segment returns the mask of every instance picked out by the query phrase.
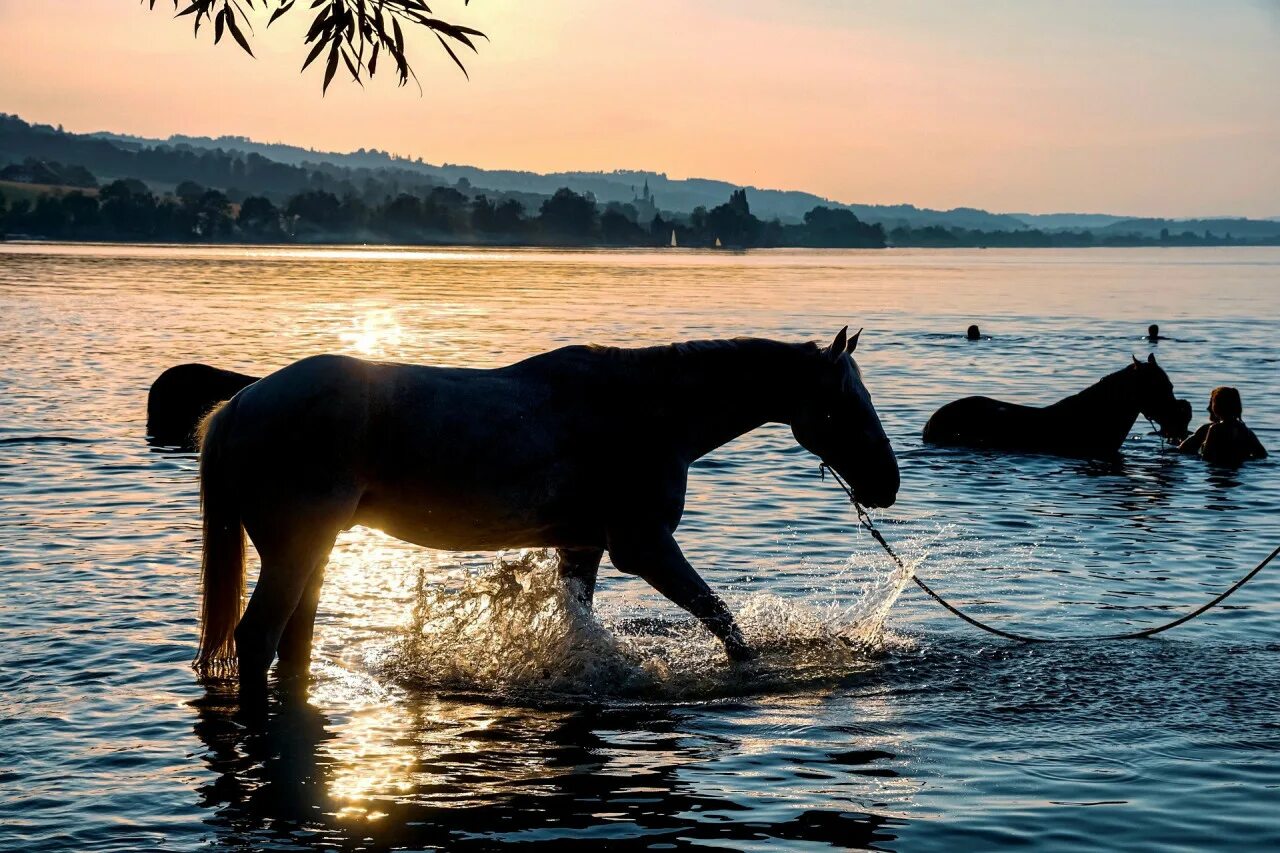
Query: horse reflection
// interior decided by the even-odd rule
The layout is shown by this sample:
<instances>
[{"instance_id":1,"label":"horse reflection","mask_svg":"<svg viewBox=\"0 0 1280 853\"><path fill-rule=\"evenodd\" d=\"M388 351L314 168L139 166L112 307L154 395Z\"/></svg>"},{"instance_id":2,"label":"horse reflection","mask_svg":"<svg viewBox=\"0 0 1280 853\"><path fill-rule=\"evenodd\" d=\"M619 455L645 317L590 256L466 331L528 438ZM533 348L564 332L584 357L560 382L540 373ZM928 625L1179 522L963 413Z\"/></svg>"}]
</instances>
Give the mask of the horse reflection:
<instances>
[{"instance_id":1,"label":"horse reflection","mask_svg":"<svg viewBox=\"0 0 1280 853\"><path fill-rule=\"evenodd\" d=\"M719 738L701 738L691 747L681 712L667 708L591 708L570 710L511 708L425 697L368 712L356 711L338 728L304 698L294 695L265 707L255 703L242 709L232 693L212 693L196 703L195 735L205 745L204 761L215 777L197 787L201 807L209 810L220 847L255 850L283 843L379 849L408 848L490 849L502 840L533 840L545 844L588 843L595 849L709 841L728 843L771 839L859 847L891 842L894 819L882 815L812 808L789 818L768 823L749 804L700 792L686 771L706 761L732 757L736 746ZM864 778L862 766L893 754L843 745L825 759L827 768L854 765L852 778ZM370 753L356 718L373 713L378 727L398 729L397 737L377 737L378 749L396 749L397 754ZM606 820L620 830L603 838L598 831Z\"/></svg>"}]
</instances>

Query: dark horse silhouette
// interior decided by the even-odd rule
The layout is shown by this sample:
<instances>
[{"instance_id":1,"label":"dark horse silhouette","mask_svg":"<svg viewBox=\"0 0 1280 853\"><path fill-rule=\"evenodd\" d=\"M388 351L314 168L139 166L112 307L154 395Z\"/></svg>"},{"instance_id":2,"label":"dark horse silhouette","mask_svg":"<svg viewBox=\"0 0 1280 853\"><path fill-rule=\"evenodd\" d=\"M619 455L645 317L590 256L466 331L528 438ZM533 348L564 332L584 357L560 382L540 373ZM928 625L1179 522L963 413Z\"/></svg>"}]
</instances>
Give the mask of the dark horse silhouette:
<instances>
[{"instance_id":1,"label":"dark horse silhouette","mask_svg":"<svg viewBox=\"0 0 1280 853\"><path fill-rule=\"evenodd\" d=\"M153 383L149 389L147 405L147 435L154 444L180 447L189 450L195 450L196 431L201 419L220 403L224 402L259 378L198 363L188 363L166 369Z\"/></svg>"},{"instance_id":2,"label":"dark horse silhouette","mask_svg":"<svg viewBox=\"0 0 1280 853\"><path fill-rule=\"evenodd\" d=\"M1115 455L1141 413L1157 422L1166 438L1185 437L1191 408L1175 398L1170 380L1151 354L1145 363L1134 358L1132 364L1106 377L1085 390L1044 408L1014 404L982 396L967 397L944 405L931 416L924 429L923 438L926 443L1013 451L1046 453L1089 458L1105 458Z\"/></svg>"},{"instance_id":3,"label":"dark horse silhouette","mask_svg":"<svg viewBox=\"0 0 1280 853\"><path fill-rule=\"evenodd\" d=\"M202 423L200 472L204 530L202 636L197 668L207 675L239 669L241 689L259 689L278 650L282 668L303 669L309 661L313 620L328 556L339 532L359 523L425 547L471 550L535 547L557 548L563 577L574 579L588 604L604 550L619 570L639 576L702 622L739 659L753 655L728 609L685 559L673 536L683 512L689 465L699 457L768 421L789 424L797 441L848 480L862 503L891 506L900 484L896 459L851 355L859 339L842 330L828 348L758 339L695 342L640 349L569 346L492 371L376 363L333 354L303 359L246 387ZM257 548L262 566L257 585L241 617L245 570L244 531Z\"/></svg>"}]
</instances>

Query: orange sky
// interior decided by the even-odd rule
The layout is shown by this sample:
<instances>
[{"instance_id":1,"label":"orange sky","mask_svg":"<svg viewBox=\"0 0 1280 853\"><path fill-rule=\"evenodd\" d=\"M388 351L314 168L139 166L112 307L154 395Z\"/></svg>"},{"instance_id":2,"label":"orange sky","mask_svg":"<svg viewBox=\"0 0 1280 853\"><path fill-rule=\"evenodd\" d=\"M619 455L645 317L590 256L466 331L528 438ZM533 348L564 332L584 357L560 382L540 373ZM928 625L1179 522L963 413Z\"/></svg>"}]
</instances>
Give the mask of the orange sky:
<instances>
[{"instance_id":1,"label":"orange sky","mask_svg":"<svg viewBox=\"0 0 1280 853\"><path fill-rule=\"evenodd\" d=\"M537 170L638 168L814 192L842 201L1038 212L1089 211L1178 216L1227 214L1280 217L1280 4L1272 0L1078 0L1068 3L1039 0L883 0L572 2L568 0L442 0L433 8L444 17L485 30L493 40L469 61L470 83L423 39L415 55L426 93L395 88L390 76L365 90L338 80L322 100L318 73L299 74L307 3L253 40L257 61L230 45L193 40L187 20L173 21L169 0L150 12L134 0L0 0L0 110L79 131L106 129L145 135L234 134L336 150L375 147L434 161Z\"/></svg>"}]
</instances>

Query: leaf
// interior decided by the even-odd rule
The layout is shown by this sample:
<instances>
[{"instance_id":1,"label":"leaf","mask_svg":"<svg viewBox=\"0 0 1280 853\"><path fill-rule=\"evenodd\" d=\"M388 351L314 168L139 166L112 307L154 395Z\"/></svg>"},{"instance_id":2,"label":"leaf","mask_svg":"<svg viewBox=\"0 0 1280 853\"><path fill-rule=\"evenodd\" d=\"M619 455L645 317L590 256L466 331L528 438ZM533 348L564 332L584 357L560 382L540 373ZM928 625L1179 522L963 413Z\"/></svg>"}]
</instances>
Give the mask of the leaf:
<instances>
[{"instance_id":1,"label":"leaf","mask_svg":"<svg viewBox=\"0 0 1280 853\"><path fill-rule=\"evenodd\" d=\"M376 68L380 44L374 44L371 57L368 66L368 72L371 78L376 72Z\"/></svg>"},{"instance_id":2,"label":"leaf","mask_svg":"<svg viewBox=\"0 0 1280 853\"><path fill-rule=\"evenodd\" d=\"M437 38L448 54L462 71L465 77L469 80L469 75L464 65L453 50L443 38L437 34Z\"/></svg>"},{"instance_id":3,"label":"leaf","mask_svg":"<svg viewBox=\"0 0 1280 853\"><path fill-rule=\"evenodd\" d=\"M293 7L295 0L289 0L289 1L277 9L271 16L268 22L268 28L279 18L288 12Z\"/></svg>"},{"instance_id":4,"label":"leaf","mask_svg":"<svg viewBox=\"0 0 1280 853\"><path fill-rule=\"evenodd\" d=\"M317 15L312 24L304 40L304 43L309 43L317 37L328 21L330 17L330 11L326 8Z\"/></svg>"},{"instance_id":5,"label":"leaf","mask_svg":"<svg viewBox=\"0 0 1280 853\"><path fill-rule=\"evenodd\" d=\"M304 71L318 56L320 52L322 52L326 45L325 41L322 40L317 42L309 54L304 63L301 70Z\"/></svg>"},{"instance_id":6,"label":"leaf","mask_svg":"<svg viewBox=\"0 0 1280 853\"><path fill-rule=\"evenodd\" d=\"M229 15L228 10L225 6L217 15L215 21L215 44L219 43L223 35L225 18Z\"/></svg>"},{"instance_id":7,"label":"leaf","mask_svg":"<svg viewBox=\"0 0 1280 853\"><path fill-rule=\"evenodd\" d=\"M227 19L228 27L232 36L243 49L247 53L251 56L254 56L249 44L240 30L232 14L228 12Z\"/></svg>"},{"instance_id":8,"label":"leaf","mask_svg":"<svg viewBox=\"0 0 1280 853\"><path fill-rule=\"evenodd\" d=\"M339 47L339 42L335 38L327 62L324 80L322 87L322 94L326 93L328 87L331 82L336 71L338 59Z\"/></svg>"},{"instance_id":9,"label":"leaf","mask_svg":"<svg viewBox=\"0 0 1280 853\"><path fill-rule=\"evenodd\" d=\"M344 50L342 53L342 57L348 69L353 76L353 81L360 85L363 89L363 84L361 81L359 72L349 56Z\"/></svg>"}]
</instances>

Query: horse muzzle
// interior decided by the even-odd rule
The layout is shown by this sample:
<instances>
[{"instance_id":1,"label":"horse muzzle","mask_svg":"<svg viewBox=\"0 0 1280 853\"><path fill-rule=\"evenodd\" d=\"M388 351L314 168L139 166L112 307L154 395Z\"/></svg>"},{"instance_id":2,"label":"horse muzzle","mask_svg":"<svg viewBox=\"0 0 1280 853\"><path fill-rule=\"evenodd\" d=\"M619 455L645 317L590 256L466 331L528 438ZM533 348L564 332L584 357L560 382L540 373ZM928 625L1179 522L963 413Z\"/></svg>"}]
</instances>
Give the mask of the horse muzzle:
<instances>
[{"instance_id":1,"label":"horse muzzle","mask_svg":"<svg viewBox=\"0 0 1280 853\"><path fill-rule=\"evenodd\" d=\"M897 487L890 490L879 490L873 491L859 488L855 486L854 491L855 499L860 503L869 508L887 508L892 506L896 501Z\"/></svg>"},{"instance_id":2,"label":"horse muzzle","mask_svg":"<svg viewBox=\"0 0 1280 853\"><path fill-rule=\"evenodd\" d=\"M1159 426L1158 434L1165 439L1180 441L1186 438L1190 433L1189 425L1193 415L1193 408L1189 401L1182 399L1178 399L1157 414L1153 414L1152 418Z\"/></svg>"},{"instance_id":3,"label":"horse muzzle","mask_svg":"<svg viewBox=\"0 0 1280 853\"><path fill-rule=\"evenodd\" d=\"M849 484L857 501L870 508L886 508L894 505L900 486L900 477L896 459L891 456L887 461L874 464L863 463L856 466L831 465Z\"/></svg>"}]
</instances>

